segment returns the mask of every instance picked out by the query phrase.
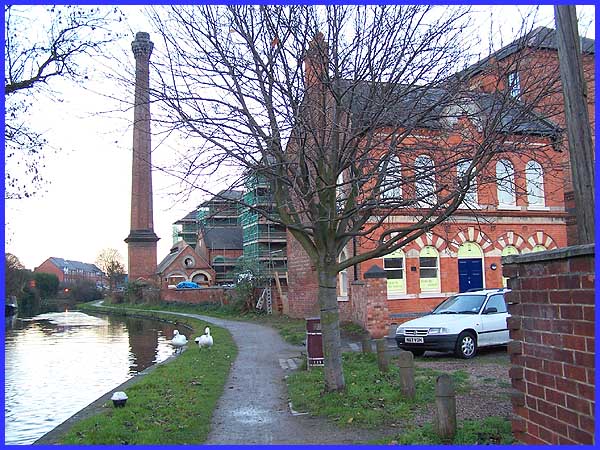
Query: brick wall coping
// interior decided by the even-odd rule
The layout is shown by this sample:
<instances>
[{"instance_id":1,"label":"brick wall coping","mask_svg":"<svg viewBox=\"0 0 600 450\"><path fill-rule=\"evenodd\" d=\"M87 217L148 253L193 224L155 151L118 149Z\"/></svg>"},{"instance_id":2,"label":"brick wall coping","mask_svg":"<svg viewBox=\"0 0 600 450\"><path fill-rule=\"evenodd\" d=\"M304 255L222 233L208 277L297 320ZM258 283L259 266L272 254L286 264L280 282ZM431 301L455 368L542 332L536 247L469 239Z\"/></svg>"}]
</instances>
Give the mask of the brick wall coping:
<instances>
[{"instance_id":1,"label":"brick wall coping","mask_svg":"<svg viewBox=\"0 0 600 450\"><path fill-rule=\"evenodd\" d=\"M537 262L562 259L579 256L595 255L595 244L587 244L585 245L580 245L572 246L551 250L539 252L529 253L521 255L511 255L502 257L502 265Z\"/></svg>"}]
</instances>

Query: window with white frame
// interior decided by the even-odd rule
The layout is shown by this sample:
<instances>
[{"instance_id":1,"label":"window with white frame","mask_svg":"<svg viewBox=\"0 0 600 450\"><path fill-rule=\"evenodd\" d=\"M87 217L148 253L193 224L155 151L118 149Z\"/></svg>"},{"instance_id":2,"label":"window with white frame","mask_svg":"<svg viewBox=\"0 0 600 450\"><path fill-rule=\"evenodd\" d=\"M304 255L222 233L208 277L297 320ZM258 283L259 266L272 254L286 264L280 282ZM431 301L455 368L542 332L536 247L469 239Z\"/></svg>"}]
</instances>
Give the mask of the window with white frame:
<instances>
[{"instance_id":1,"label":"window with white frame","mask_svg":"<svg viewBox=\"0 0 600 450\"><path fill-rule=\"evenodd\" d=\"M419 207L426 207L433 206L437 201L437 197L435 193L436 188L435 183L434 164L432 159L426 155L421 155L415 159L415 192Z\"/></svg>"},{"instance_id":2,"label":"window with white frame","mask_svg":"<svg viewBox=\"0 0 600 450\"><path fill-rule=\"evenodd\" d=\"M517 98L521 95L521 91L520 80L518 72L515 71L508 74L508 87L510 94L512 97Z\"/></svg>"},{"instance_id":3,"label":"window with white frame","mask_svg":"<svg viewBox=\"0 0 600 450\"><path fill-rule=\"evenodd\" d=\"M516 204L514 168L512 164L509 160L505 159L497 162L496 167L497 192L498 196L498 204L500 207L505 206L515 206Z\"/></svg>"},{"instance_id":4,"label":"window with white frame","mask_svg":"<svg viewBox=\"0 0 600 450\"><path fill-rule=\"evenodd\" d=\"M398 295L406 293L405 274L405 256L402 250L398 249L383 258L383 264L387 277L387 284L388 298L393 298Z\"/></svg>"},{"instance_id":5,"label":"window with white frame","mask_svg":"<svg viewBox=\"0 0 600 450\"><path fill-rule=\"evenodd\" d=\"M543 170L541 165L534 160L527 162L525 171L527 188L527 197L529 206L540 207L544 207L545 205Z\"/></svg>"},{"instance_id":6,"label":"window with white frame","mask_svg":"<svg viewBox=\"0 0 600 450\"><path fill-rule=\"evenodd\" d=\"M468 183L469 185L463 201L459 207L464 208L474 207L474 206L478 205L477 187L475 178L473 177L470 181L466 180L466 174L471 164L471 160L464 160L459 162L457 166L457 173L460 183Z\"/></svg>"},{"instance_id":7,"label":"window with white frame","mask_svg":"<svg viewBox=\"0 0 600 450\"><path fill-rule=\"evenodd\" d=\"M380 190L382 199L389 199L398 200L402 197L401 178L401 165L397 156L392 156L387 164L387 168L382 181Z\"/></svg>"},{"instance_id":8,"label":"window with white frame","mask_svg":"<svg viewBox=\"0 0 600 450\"><path fill-rule=\"evenodd\" d=\"M420 288L421 292L440 292L439 263L439 253L435 247L431 246L426 246L421 250L419 255L420 277Z\"/></svg>"},{"instance_id":9,"label":"window with white frame","mask_svg":"<svg viewBox=\"0 0 600 450\"><path fill-rule=\"evenodd\" d=\"M348 300L348 276L347 267L338 273L338 300ZM339 262L345 261L347 259L347 255L345 250L343 250L338 259Z\"/></svg>"}]
</instances>

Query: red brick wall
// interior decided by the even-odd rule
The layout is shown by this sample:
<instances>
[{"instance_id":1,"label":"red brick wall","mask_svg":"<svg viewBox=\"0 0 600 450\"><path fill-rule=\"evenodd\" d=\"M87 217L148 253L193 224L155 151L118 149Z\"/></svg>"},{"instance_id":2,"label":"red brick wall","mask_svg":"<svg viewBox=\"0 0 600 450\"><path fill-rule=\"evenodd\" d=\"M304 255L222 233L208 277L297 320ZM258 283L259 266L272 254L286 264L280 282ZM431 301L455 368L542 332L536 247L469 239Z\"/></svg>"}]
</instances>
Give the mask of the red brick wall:
<instances>
[{"instance_id":1,"label":"red brick wall","mask_svg":"<svg viewBox=\"0 0 600 450\"><path fill-rule=\"evenodd\" d=\"M49 260L44 261L41 265L34 269L34 272L48 273L56 275L61 283L64 281L64 274L62 270L61 270Z\"/></svg>"},{"instance_id":2,"label":"red brick wall","mask_svg":"<svg viewBox=\"0 0 600 450\"><path fill-rule=\"evenodd\" d=\"M299 242L288 232L287 234L288 288L288 308L290 317L299 318L312 317L319 316L319 312L317 296L318 292L318 282L314 266L312 265L309 257Z\"/></svg>"},{"instance_id":3,"label":"red brick wall","mask_svg":"<svg viewBox=\"0 0 600 450\"><path fill-rule=\"evenodd\" d=\"M218 287L208 287L210 288L192 289L161 289L161 301L195 304L206 303L226 303L225 289Z\"/></svg>"},{"instance_id":4,"label":"red brick wall","mask_svg":"<svg viewBox=\"0 0 600 450\"><path fill-rule=\"evenodd\" d=\"M129 242L128 247L128 278L130 283L140 278L148 280L153 280L156 278L157 258L157 246L156 242Z\"/></svg>"},{"instance_id":5,"label":"red brick wall","mask_svg":"<svg viewBox=\"0 0 600 450\"><path fill-rule=\"evenodd\" d=\"M515 392L513 396L513 433L520 442L531 444L594 444L595 340L595 296L594 245L568 247L552 251L504 258L504 274L509 277L509 287L513 290L507 294L510 316L508 324L512 341L509 345L511 363L510 376Z\"/></svg>"}]
</instances>

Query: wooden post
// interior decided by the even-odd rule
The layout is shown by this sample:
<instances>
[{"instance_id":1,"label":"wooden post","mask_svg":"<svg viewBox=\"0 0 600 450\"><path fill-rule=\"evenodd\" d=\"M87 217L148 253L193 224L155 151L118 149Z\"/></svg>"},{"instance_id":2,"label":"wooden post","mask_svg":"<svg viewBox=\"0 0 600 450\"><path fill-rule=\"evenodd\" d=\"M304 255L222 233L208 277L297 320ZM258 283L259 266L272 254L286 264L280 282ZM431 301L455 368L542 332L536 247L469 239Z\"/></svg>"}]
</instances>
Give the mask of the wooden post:
<instances>
[{"instance_id":1,"label":"wooden post","mask_svg":"<svg viewBox=\"0 0 600 450\"><path fill-rule=\"evenodd\" d=\"M457 423L456 416L456 403L455 392L451 377L447 374L443 374L438 377L436 381L436 406L437 410L436 421L437 432L442 441L451 442L455 436Z\"/></svg>"},{"instance_id":2,"label":"wooden post","mask_svg":"<svg viewBox=\"0 0 600 450\"><path fill-rule=\"evenodd\" d=\"M399 354L397 363L399 368L399 379L401 391L404 396L413 400L415 396L415 378L414 355L409 351L405 351L401 350Z\"/></svg>"},{"instance_id":3,"label":"wooden post","mask_svg":"<svg viewBox=\"0 0 600 450\"><path fill-rule=\"evenodd\" d=\"M587 104L587 92L583 75L583 69L575 6L571 5L554 6L560 72L562 84L572 177L576 207L576 214L578 237L579 244L594 243L594 208L589 207L594 204L594 149L592 141Z\"/></svg>"},{"instance_id":4,"label":"wooden post","mask_svg":"<svg viewBox=\"0 0 600 450\"><path fill-rule=\"evenodd\" d=\"M363 336L361 340L362 349L362 353L372 353L372 343L369 335L366 336Z\"/></svg>"},{"instance_id":5,"label":"wooden post","mask_svg":"<svg viewBox=\"0 0 600 450\"><path fill-rule=\"evenodd\" d=\"M377 339L376 342L377 358L379 370L382 372L387 372L389 369L389 364L386 353L386 345L385 338L381 339Z\"/></svg>"}]
</instances>

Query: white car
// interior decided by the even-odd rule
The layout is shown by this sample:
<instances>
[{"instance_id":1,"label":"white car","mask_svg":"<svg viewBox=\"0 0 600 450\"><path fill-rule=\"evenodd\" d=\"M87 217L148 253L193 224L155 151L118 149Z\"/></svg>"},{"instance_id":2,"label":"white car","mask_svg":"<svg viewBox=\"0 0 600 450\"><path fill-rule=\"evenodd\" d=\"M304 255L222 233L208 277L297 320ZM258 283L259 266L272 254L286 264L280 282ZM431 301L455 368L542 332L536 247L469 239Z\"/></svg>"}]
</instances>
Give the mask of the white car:
<instances>
[{"instance_id":1,"label":"white car","mask_svg":"<svg viewBox=\"0 0 600 450\"><path fill-rule=\"evenodd\" d=\"M402 323L396 330L396 343L402 349L411 351L415 356L421 356L426 350L441 351L454 351L457 356L466 359L474 357L479 347L508 344L510 338L507 323L508 314L504 295L509 290L503 289L495 289L461 293L451 296L435 308L431 313L419 318Z\"/></svg>"}]
</instances>

